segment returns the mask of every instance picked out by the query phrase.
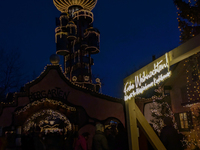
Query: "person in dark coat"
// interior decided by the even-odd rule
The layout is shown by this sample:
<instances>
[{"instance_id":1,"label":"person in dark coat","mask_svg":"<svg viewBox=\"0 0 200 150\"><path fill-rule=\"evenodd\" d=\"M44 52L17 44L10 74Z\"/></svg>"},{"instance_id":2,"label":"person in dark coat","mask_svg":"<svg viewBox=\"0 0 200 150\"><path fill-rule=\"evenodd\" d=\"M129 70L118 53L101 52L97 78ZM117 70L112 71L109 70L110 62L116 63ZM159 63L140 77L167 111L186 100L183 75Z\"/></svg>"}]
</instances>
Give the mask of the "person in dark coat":
<instances>
[{"instance_id":1,"label":"person in dark coat","mask_svg":"<svg viewBox=\"0 0 200 150\"><path fill-rule=\"evenodd\" d=\"M109 150L108 145L107 139L104 133L104 128L102 124L97 124L96 127L96 131L94 137L93 136L92 150Z\"/></svg>"},{"instance_id":2,"label":"person in dark coat","mask_svg":"<svg viewBox=\"0 0 200 150\"><path fill-rule=\"evenodd\" d=\"M115 144L115 136L112 134L110 129L108 128L106 128L104 132L107 139L109 150L114 150Z\"/></svg>"},{"instance_id":3,"label":"person in dark coat","mask_svg":"<svg viewBox=\"0 0 200 150\"><path fill-rule=\"evenodd\" d=\"M1 137L0 138L0 150L5 150L7 146L7 138L5 134Z\"/></svg>"},{"instance_id":4,"label":"person in dark coat","mask_svg":"<svg viewBox=\"0 0 200 150\"><path fill-rule=\"evenodd\" d=\"M42 138L42 133L40 133L40 127L38 126L37 125L36 129L34 137L33 136L35 150L45 150L46 148Z\"/></svg>"},{"instance_id":5,"label":"person in dark coat","mask_svg":"<svg viewBox=\"0 0 200 150\"><path fill-rule=\"evenodd\" d=\"M22 145L21 146L22 150L26 150L29 149L30 144L29 146L31 140L32 143L30 136L29 135L29 131L28 133L27 131L23 133L21 139L21 143Z\"/></svg>"},{"instance_id":6,"label":"person in dark coat","mask_svg":"<svg viewBox=\"0 0 200 150\"><path fill-rule=\"evenodd\" d=\"M165 117L163 121L164 121L165 126L161 129L160 138L160 139L166 148L168 150L183 150L182 144L180 140L179 135L177 131L173 126L172 119L169 117Z\"/></svg>"},{"instance_id":7,"label":"person in dark coat","mask_svg":"<svg viewBox=\"0 0 200 150\"><path fill-rule=\"evenodd\" d=\"M119 123L117 127L118 132L116 136L115 141L116 145L115 143L115 149L113 150L128 150L128 136L126 131L122 123Z\"/></svg>"}]
</instances>

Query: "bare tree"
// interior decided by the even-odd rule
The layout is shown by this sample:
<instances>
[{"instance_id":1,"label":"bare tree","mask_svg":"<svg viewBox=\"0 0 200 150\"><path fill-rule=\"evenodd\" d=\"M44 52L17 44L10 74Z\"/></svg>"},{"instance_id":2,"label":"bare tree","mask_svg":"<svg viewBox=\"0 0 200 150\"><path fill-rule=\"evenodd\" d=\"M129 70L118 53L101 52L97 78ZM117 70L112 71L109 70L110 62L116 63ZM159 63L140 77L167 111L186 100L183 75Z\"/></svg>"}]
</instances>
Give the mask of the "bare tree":
<instances>
[{"instance_id":1,"label":"bare tree","mask_svg":"<svg viewBox=\"0 0 200 150\"><path fill-rule=\"evenodd\" d=\"M4 50L6 49L0 48L0 101L4 100L7 93L17 91L20 87L21 86L25 76L22 73L22 63L20 57L20 53L17 49L13 49L8 51Z\"/></svg>"}]
</instances>

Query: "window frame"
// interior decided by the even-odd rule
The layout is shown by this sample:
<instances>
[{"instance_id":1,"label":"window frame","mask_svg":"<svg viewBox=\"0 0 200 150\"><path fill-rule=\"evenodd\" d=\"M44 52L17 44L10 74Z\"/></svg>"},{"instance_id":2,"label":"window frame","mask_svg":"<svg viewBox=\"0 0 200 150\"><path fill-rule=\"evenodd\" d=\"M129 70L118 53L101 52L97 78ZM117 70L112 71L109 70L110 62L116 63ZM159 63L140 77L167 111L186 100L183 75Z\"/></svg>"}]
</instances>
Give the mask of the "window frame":
<instances>
[{"instance_id":1,"label":"window frame","mask_svg":"<svg viewBox=\"0 0 200 150\"><path fill-rule=\"evenodd\" d=\"M188 112L182 112L174 114L176 122L177 122L177 126L179 131L182 132L186 132L191 130L189 129L193 129L192 115L191 111L186 111ZM181 114L183 114L183 120L181 120ZM188 127L187 128L185 127L186 123ZM183 124L184 127L182 127ZM186 119L184 118L187 117ZM187 120L187 124L186 122Z\"/></svg>"}]
</instances>

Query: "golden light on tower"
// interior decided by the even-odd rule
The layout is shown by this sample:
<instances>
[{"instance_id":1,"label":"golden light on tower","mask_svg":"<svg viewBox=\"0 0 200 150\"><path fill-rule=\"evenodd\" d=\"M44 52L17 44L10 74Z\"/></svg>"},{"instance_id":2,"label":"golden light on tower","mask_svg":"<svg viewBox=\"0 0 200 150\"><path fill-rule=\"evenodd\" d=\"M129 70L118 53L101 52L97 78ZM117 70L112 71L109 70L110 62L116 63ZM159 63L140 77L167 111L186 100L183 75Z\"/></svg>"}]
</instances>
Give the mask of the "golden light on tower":
<instances>
[{"instance_id":1,"label":"golden light on tower","mask_svg":"<svg viewBox=\"0 0 200 150\"><path fill-rule=\"evenodd\" d=\"M53 0L53 2L57 9L62 12L68 12L70 7L77 6L83 9L91 11L95 6L97 2L97 0Z\"/></svg>"},{"instance_id":2,"label":"golden light on tower","mask_svg":"<svg viewBox=\"0 0 200 150\"><path fill-rule=\"evenodd\" d=\"M91 57L94 53L95 54L99 53L100 43L100 34L99 30L93 27L93 23L94 17L91 11L95 6L98 0L52 0L55 6L61 13L59 18L56 18L55 40L56 44L56 54L63 56L64 60L64 70L66 77L68 77L70 81L80 86L99 92L101 85L100 81L95 83L92 78L92 66L94 65L93 60Z\"/></svg>"}]
</instances>

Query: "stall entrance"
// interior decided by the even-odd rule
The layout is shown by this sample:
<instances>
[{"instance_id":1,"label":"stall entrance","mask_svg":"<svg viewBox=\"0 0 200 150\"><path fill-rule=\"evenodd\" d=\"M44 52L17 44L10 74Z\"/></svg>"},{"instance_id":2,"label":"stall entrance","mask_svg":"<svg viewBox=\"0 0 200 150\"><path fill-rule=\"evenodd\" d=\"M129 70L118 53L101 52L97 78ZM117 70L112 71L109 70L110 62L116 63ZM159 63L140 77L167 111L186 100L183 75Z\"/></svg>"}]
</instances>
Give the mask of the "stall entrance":
<instances>
[{"instance_id":1,"label":"stall entrance","mask_svg":"<svg viewBox=\"0 0 200 150\"><path fill-rule=\"evenodd\" d=\"M21 126L22 132L25 132L30 130L31 129L36 127L36 126L41 128L41 131L46 133L49 130L53 132L54 131L62 131L66 133L68 131L73 129L73 123L76 115L76 108L74 107L69 106L61 101L44 98L44 99L34 101L21 108L16 109L15 113L14 114L14 125L17 126Z\"/></svg>"},{"instance_id":2,"label":"stall entrance","mask_svg":"<svg viewBox=\"0 0 200 150\"><path fill-rule=\"evenodd\" d=\"M65 134L69 131L73 130L72 129L72 126L70 122L66 116L58 111L50 109L45 109L40 111L39 111L35 113L27 119L22 127L23 127L23 131L26 132L30 131L30 130L35 128L38 127L40 128L40 132L41 132L45 134L49 133L62 132Z\"/></svg>"},{"instance_id":3,"label":"stall entrance","mask_svg":"<svg viewBox=\"0 0 200 150\"><path fill-rule=\"evenodd\" d=\"M27 104L27 105L20 108L17 108L14 113L14 125L16 129L16 133L20 135L18 139L17 140L21 142L19 142L19 146L23 147L25 149L31 149L29 148L38 145L37 141L38 142L49 150L55 150L65 148L72 148L73 145L68 143L73 143L73 137L75 130L75 126L74 122L76 119L76 108L68 105L62 101L44 98L44 99L37 100Z\"/></svg>"}]
</instances>

